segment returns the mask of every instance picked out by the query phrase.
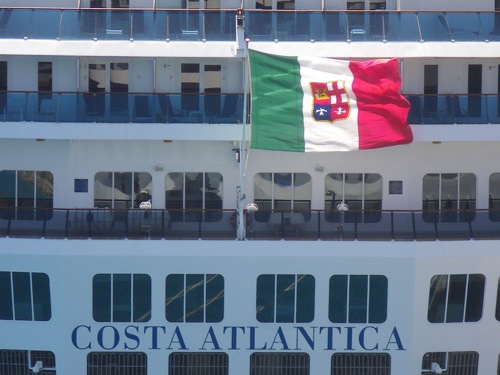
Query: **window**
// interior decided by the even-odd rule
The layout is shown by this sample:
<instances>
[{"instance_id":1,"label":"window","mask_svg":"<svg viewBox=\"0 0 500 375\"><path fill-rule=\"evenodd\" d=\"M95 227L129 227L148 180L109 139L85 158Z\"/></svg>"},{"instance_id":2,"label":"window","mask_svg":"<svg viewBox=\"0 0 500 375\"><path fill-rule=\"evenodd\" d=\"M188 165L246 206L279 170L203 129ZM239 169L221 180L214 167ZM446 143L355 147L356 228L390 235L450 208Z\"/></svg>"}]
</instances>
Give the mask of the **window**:
<instances>
[{"instance_id":1,"label":"window","mask_svg":"<svg viewBox=\"0 0 500 375\"><path fill-rule=\"evenodd\" d=\"M325 210L329 211L326 215L326 220L335 222L341 219L336 211L339 204L344 203L349 207L349 211L344 214L344 222L378 222L381 218L381 213L379 212L382 208L382 179L379 174L369 173L331 173L326 176L325 183Z\"/></svg>"},{"instance_id":2,"label":"window","mask_svg":"<svg viewBox=\"0 0 500 375\"><path fill-rule=\"evenodd\" d=\"M168 375L200 374L207 375L228 375L228 355L225 353L178 353L174 352L169 355Z\"/></svg>"},{"instance_id":3,"label":"window","mask_svg":"<svg viewBox=\"0 0 500 375\"><path fill-rule=\"evenodd\" d=\"M453 375L453 374L468 375L478 375L478 368L479 354L476 352L469 351L471 352L433 352L425 353L423 357L421 374L426 375L430 373L441 373Z\"/></svg>"},{"instance_id":4,"label":"window","mask_svg":"<svg viewBox=\"0 0 500 375\"><path fill-rule=\"evenodd\" d=\"M299 211L308 211L311 207L311 188L312 184L310 175L305 173L257 173L254 178L254 202L259 206L259 211L254 214L257 221L268 221L271 210L284 211L296 210Z\"/></svg>"},{"instance_id":5,"label":"window","mask_svg":"<svg viewBox=\"0 0 500 375\"><path fill-rule=\"evenodd\" d=\"M8 87L7 82L7 62L5 61L0 61L0 92L8 91L7 90ZM6 104L4 103L0 103L4 105Z\"/></svg>"},{"instance_id":6,"label":"window","mask_svg":"<svg viewBox=\"0 0 500 375\"><path fill-rule=\"evenodd\" d=\"M476 322L480 320L482 315L484 293L485 279L484 275L480 274L453 274L451 275L435 275L431 280L430 285L428 311L428 321L432 323L471 322Z\"/></svg>"},{"instance_id":7,"label":"window","mask_svg":"<svg viewBox=\"0 0 500 375\"><path fill-rule=\"evenodd\" d=\"M363 375L367 374L374 375L391 375L391 358L389 354L385 353L336 353L332 355L331 366L331 375L342 375L346 374L353 375Z\"/></svg>"},{"instance_id":8,"label":"window","mask_svg":"<svg viewBox=\"0 0 500 375\"><path fill-rule=\"evenodd\" d=\"M473 220L475 213L468 211L456 211L459 210L475 210L476 202L476 178L474 174L468 173L430 173L423 176L423 195L422 210L428 210L436 212L424 212L423 219L428 222L432 222L436 221L443 222L459 222Z\"/></svg>"},{"instance_id":9,"label":"window","mask_svg":"<svg viewBox=\"0 0 500 375\"><path fill-rule=\"evenodd\" d=\"M41 362L43 369L38 373L46 375L56 375L55 367L56 369L55 357L54 353L49 351L33 350L15 350L5 349L0 351L0 374L11 375L31 374L35 372L28 371L28 368L34 368L37 362Z\"/></svg>"},{"instance_id":10,"label":"window","mask_svg":"<svg viewBox=\"0 0 500 375\"><path fill-rule=\"evenodd\" d=\"M314 318L315 288L315 280L313 276L305 274L291 275L284 274L280 275L262 274L257 279L257 288L256 309L257 321L265 323L307 323L312 322Z\"/></svg>"},{"instance_id":11,"label":"window","mask_svg":"<svg viewBox=\"0 0 500 375\"><path fill-rule=\"evenodd\" d=\"M188 173L168 173L166 177L166 208L174 211L169 213L172 221L198 221L202 220L207 221L219 221L222 217L222 211L213 211L222 209L223 187L223 182L222 175L218 173L198 172L192 172ZM190 212L183 213L182 210L189 210ZM203 214L200 210L209 210Z\"/></svg>"},{"instance_id":12,"label":"window","mask_svg":"<svg viewBox=\"0 0 500 375\"><path fill-rule=\"evenodd\" d=\"M52 214L51 210L43 210L53 207L53 176L51 172L43 171L23 171L5 170L0 172L0 208L18 208L16 211L16 218L22 220L40 220L49 219ZM11 218L9 211L5 211L1 214L7 218Z\"/></svg>"},{"instance_id":13,"label":"window","mask_svg":"<svg viewBox=\"0 0 500 375\"><path fill-rule=\"evenodd\" d=\"M492 173L489 178L489 211L490 209L489 216L490 220L495 221L500 221L500 173Z\"/></svg>"},{"instance_id":14,"label":"window","mask_svg":"<svg viewBox=\"0 0 500 375\"><path fill-rule=\"evenodd\" d=\"M51 320L51 304L49 278L45 273L13 272L6 272L0 272L0 320L44 321Z\"/></svg>"},{"instance_id":15,"label":"window","mask_svg":"<svg viewBox=\"0 0 500 375\"><path fill-rule=\"evenodd\" d=\"M99 172L95 175L94 186L94 207L103 208L112 208L121 209L138 208L141 202L149 200L151 196L152 179L150 174L146 172Z\"/></svg>"},{"instance_id":16,"label":"window","mask_svg":"<svg viewBox=\"0 0 500 375\"><path fill-rule=\"evenodd\" d=\"M87 375L98 375L121 374L147 375L147 357L145 353L141 352L90 352L87 356Z\"/></svg>"},{"instance_id":17,"label":"window","mask_svg":"<svg viewBox=\"0 0 500 375\"><path fill-rule=\"evenodd\" d=\"M386 320L387 316L388 282L386 276L380 275L335 275L330 278L329 293L329 321L336 323L382 323Z\"/></svg>"},{"instance_id":18,"label":"window","mask_svg":"<svg viewBox=\"0 0 500 375\"><path fill-rule=\"evenodd\" d=\"M482 93L482 64L470 64L468 67L468 108L467 113L469 117L481 117L482 107L481 109L482 99L481 95Z\"/></svg>"},{"instance_id":19,"label":"window","mask_svg":"<svg viewBox=\"0 0 500 375\"><path fill-rule=\"evenodd\" d=\"M495 314L496 320L500 321L500 280L499 278L497 292L496 309Z\"/></svg>"},{"instance_id":20,"label":"window","mask_svg":"<svg viewBox=\"0 0 500 375\"><path fill-rule=\"evenodd\" d=\"M98 274L93 277L93 317L96 322L142 322L149 321L151 317L151 277L146 274Z\"/></svg>"},{"instance_id":21,"label":"window","mask_svg":"<svg viewBox=\"0 0 500 375\"><path fill-rule=\"evenodd\" d=\"M386 9L386 0L347 0L347 10L381 10Z\"/></svg>"},{"instance_id":22,"label":"window","mask_svg":"<svg viewBox=\"0 0 500 375\"><path fill-rule=\"evenodd\" d=\"M224 314L224 278L218 274L172 274L167 276L166 281L165 312L167 321L172 322L222 322Z\"/></svg>"},{"instance_id":23,"label":"window","mask_svg":"<svg viewBox=\"0 0 500 375\"><path fill-rule=\"evenodd\" d=\"M256 9L279 10L294 10L295 8L295 0L256 0L255 3L255 7Z\"/></svg>"},{"instance_id":24,"label":"window","mask_svg":"<svg viewBox=\"0 0 500 375\"><path fill-rule=\"evenodd\" d=\"M431 112L435 113L438 109L438 65L425 65L424 68L424 106L425 110Z\"/></svg>"},{"instance_id":25,"label":"window","mask_svg":"<svg viewBox=\"0 0 500 375\"><path fill-rule=\"evenodd\" d=\"M52 85L52 62L38 62L38 91L41 92L50 92L53 90Z\"/></svg>"}]
</instances>

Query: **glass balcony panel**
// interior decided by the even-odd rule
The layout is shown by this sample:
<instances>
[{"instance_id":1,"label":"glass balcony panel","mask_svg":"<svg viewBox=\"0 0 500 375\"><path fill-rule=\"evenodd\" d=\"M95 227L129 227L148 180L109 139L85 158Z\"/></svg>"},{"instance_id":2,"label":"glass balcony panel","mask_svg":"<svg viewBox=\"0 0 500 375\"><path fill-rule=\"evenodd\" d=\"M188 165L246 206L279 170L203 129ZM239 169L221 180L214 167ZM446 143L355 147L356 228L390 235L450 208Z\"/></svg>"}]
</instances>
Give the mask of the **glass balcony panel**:
<instances>
[{"instance_id":1,"label":"glass balcony panel","mask_svg":"<svg viewBox=\"0 0 500 375\"><path fill-rule=\"evenodd\" d=\"M29 29L29 33L28 37L34 39L56 39L59 35L59 30L60 22L62 11L58 10L51 10L37 9L32 11L31 24Z\"/></svg>"},{"instance_id":2,"label":"glass balcony panel","mask_svg":"<svg viewBox=\"0 0 500 375\"><path fill-rule=\"evenodd\" d=\"M484 34L485 39L492 41L500 41L500 13L486 12L484 13L479 13L479 21L482 27Z\"/></svg>"},{"instance_id":3,"label":"glass balcony panel","mask_svg":"<svg viewBox=\"0 0 500 375\"><path fill-rule=\"evenodd\" d=\"M24 9L15 9L11 10L4 10L2 13L2 18L0 21L0 30L2 30L2 37L7 38L21 38L28 37L30 33L32 10Z\"/></svg>"},{"instance_id":4,"label":"glass balcony panel","mask_svg":"<svg viewBox=\"0 0 500 375\"><path fill-rule=\"evenodd\" d=\"M88 34L86 37L83 33L83 12L74 10L63 10L61 16L61 25L59 33L60 40L79 40L88 39Z\"/></svg>"},{"instance_id":5,"label":"glass balcony panel","mask_svg":"<svg viewBox=\"0 0 500 375\"><path fill-rule=\"evenodd\" d=\"M481 25L480 18L478 13L446 13L444 15L448 29L450 33L451 39L458 41L476 41L488 39L485 35Z\"/></svg>"},{"instance_id":6,"label":"glass balcony panel","mask_svg":"<svg viewBox=\"0 0 500 375\"><path fill-rule=\"evenodd\" d=\"M495 124L500 124L500 96L494 95L490 95L492 96L486 96L485 98L486 106L488 114L488 123Z\"/></svg>"},{"instance_id":7,"label":"glass balcony panel","mask_svg":"<svg viewBox=\"0 0 500 375\"><path fill-rule=\"evenodd\" d=\"M131 22L131 37L136 40L155 40L155 12L149 11L136 10L130 12Z\"/></svg>"},{"instance_id":8,"label":"glass balcony panel","mask_svg":"<svg viewBox=\"0 0 500 375\"><path fill-rule=\"evenodd\" d=\"M422 35L422 39L425 41L448 41L452 40L449 29L447 27L446 19L443 13L418 13L417 15Z\"/></svg>"},{"instance_id":9,"label":"glass balcony panel","mask_svg":"<svg viewBox=\"0 0 500 375\"><path fill-rule=\"evenodd\" d=\"M367 32L366 39L370 41L379 41L386 40L386 29L388 25L388 13L386 12L375 11L368 14L368 25L367 23L368 28Z\"/></svg>"},{"instance_id":10,"label":"glass balcony panel","mask_svg":"<svg viewBox=\"0 0 500 375\"><path fill-rule=\"evenodd\" d=\"M154 23L147 25L152 29L153 35L153 40L163 40L170 39L169 31L171 26L170 25L170 12L162 11L154 12Z\"/></svg>"},{"instance_id":11,"label":"glass balcony panel","mask_svg":"<svg viewBox=\"0 0 500 375\"><path fill-rule=\"evenodd\" d=\"M256 11L254 12L246 12L245 19L247 36L252 40L257 41L269 41L274 40L273 16L273 12L267 11L263 12Z\"/></svg>"},{"instance_id":12,"label":"glass balcony panel","mask_svg":"<svg viewBox=\"0 0 500 375\"><path fill-rule=\"evenodd\" d=\"M415 13L396 13L398 12L392 13L392 12L387 14L387 24L385 36L387 41L398 42L415 42L420 40L420 35L418 27L417 18Z\"/></svg>"},{"instance_id":13,"label":"glass balcony panel","mask_svg":"<svg viewBox=\"0 0 500 375\"><path fill-rule=\"evenodd\" d=\"M324 25L325 29L324 31L325 35L325 41L344 41L349 38L347 38L346 26L347 24L347 16L345 12L329 12L324 15L325 19Z\"/></svg>"},{"instance_id":14,"label":"glass balcony panel","mask_svg":"<svg viewBox=\"0 0 500 375\"><path fill-rule=\"evenodd\" d=\"M204 18L205 32L205 37L207 41L228 41L235 40L236 37L235 14L234 12L222 11L206 11L202 14Z\"/></svg>"}]
</instances>

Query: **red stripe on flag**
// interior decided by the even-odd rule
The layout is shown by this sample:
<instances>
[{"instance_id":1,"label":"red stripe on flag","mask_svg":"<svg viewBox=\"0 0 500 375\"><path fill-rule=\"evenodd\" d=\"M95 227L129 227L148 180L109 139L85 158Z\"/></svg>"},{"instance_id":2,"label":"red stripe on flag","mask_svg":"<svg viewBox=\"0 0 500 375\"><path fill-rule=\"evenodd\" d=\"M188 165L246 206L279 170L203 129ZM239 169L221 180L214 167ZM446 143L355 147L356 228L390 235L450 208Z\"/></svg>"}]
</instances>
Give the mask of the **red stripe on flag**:
<instances>
[{"instance_id":1,"label":"red stripe on flag","mask_svg":"<svg viewBox=\"0 0 500 375\"><path fill-rule=\"evenodd\" d=\"M369 149L409 143L414 139L407 121L410 104L400 93L401 81L399 74L398 62L395 58L389 60L374 60L363 62L350 62L349 67L354 77L352 88L355 94L358 108L359 149Z\"/></svg>"}]
</instances>

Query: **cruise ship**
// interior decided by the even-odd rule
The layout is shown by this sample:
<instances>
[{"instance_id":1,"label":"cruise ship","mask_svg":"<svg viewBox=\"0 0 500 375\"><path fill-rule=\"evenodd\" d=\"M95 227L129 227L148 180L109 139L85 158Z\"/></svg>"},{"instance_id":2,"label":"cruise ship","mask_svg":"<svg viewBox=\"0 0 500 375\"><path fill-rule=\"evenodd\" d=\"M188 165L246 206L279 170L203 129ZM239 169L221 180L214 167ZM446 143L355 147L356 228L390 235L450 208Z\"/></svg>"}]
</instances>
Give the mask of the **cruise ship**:
<instances>
[{"instance_id":1,"label":"cruise ship","mask_svg":"<svg viewBox=\"0 0 500 375\"><path fill-rule=\"evenodd\" d=\"M91 375L489 375L500 374L500 15L500 1L323 0L0 0L0 375ZM353 62L394 61L400 81L399 95L408 108L404 119L413 140L361 150L294 152L256 148L255 128L266 114L257 107L253 63L252 53L281 58L302 58Z\"/></svg>"}]
</instances>

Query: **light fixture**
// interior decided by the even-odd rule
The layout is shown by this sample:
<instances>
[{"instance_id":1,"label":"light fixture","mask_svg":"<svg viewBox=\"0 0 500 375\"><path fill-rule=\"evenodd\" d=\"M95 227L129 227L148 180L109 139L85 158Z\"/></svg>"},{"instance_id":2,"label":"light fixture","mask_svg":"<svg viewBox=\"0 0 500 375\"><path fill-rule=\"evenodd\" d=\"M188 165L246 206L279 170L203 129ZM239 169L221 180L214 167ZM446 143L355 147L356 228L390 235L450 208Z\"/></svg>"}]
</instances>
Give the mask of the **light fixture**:
<instances>
[{"instance_id":1,"label":"light fixture","mask_svg":"<svg viewBox=\"0 0 500 375\"><path fill-rule=\"evenodd\" d=\"M233 149L234 153L234 157L237 162L240 162L240 153L239 149Z\"/></svg>"}]
</instances>

